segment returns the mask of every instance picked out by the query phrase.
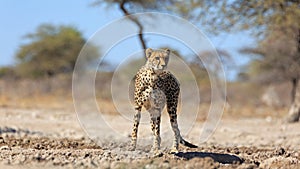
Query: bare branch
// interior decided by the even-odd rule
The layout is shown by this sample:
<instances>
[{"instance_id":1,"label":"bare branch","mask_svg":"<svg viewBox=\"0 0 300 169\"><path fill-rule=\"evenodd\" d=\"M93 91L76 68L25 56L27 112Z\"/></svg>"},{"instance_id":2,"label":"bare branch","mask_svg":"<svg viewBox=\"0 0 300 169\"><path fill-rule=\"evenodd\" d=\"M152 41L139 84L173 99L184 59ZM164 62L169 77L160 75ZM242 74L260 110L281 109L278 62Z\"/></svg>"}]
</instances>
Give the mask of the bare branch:
<instances>
[{"instance_id":1,"label":"bare branch","mask_svg":"<svg viewBox=\"0 0 300 169\"><path fill-rule=\"evenodd\" d=\"M138 26L139 30L139 39L143 49L145 50L147 48L143 34L143 30L144 28L142 24L141 24L139 20L132 16L125 7L125 4L129 1L127 0L122 0L122 1L119 5L119 7L123 13L124 15L125 16L126 16L133 22Z\"/></svg>"}]
</instances>

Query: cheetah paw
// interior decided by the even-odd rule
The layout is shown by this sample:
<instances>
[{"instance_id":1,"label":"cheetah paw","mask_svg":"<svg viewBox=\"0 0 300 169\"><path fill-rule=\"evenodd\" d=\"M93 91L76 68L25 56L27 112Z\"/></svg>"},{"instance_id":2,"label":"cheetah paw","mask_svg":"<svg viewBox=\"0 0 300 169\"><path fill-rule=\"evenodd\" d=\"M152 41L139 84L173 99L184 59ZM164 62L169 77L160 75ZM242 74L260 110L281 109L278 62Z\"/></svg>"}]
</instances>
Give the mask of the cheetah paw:
<instances>
[{"instance_id":1,"label":"cheetah paw","mask_svg":"<svg viewBox=\"0 0 300 169\"><path fill-rule=\"evenodd\" d=\"M179 152L178 149L174 148L172 148L169 153L172 154L177 154Z\"/></svg>"},{"instance_id":2,"label":"cheetah paw","mask_svg":"<svg viewBox=\"0 0 300 169\"><path fill-rule=\"evenodd\" d=\"M163 156L163 152L160 150L155 150L153 153L153 157L162 157Z\"/></svg>"}]
</instances>

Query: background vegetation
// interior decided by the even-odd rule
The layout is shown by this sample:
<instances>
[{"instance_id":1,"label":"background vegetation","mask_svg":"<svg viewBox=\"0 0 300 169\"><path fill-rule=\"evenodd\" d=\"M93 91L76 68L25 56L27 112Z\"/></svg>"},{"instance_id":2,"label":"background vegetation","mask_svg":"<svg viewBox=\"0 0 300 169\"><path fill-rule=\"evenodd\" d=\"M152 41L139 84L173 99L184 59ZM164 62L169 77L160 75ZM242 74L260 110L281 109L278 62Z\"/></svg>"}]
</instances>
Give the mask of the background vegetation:
<instances>
[{"instance_id":1,"label":"background vegetation","mask_svg":"<svg viewBox=\"0 0 300 169\"><path fill-rule=\"evenodd\" d=\"M163 0L96 0L91 4L94 9L102 5L110 7L117 4L120 11L139 27L139 40L142 48L147 48L147 42L143 35L143 25L148 24L128 15L139 12L152 11L166 12L180 16L199 24L213 34L233 32L248 29L257 40L257 46L249 47L240 50L241 53L246 53L252 56L251 62L240 72L238 77L233 81L228 82L228 92L227 99L231 109L247 107L251 111L256 112L260 107L271 106L276 110L281 109L285 111L289 110L289 122L298 121L300 112L300 62L300 0L274 0L254 1L227 0L223 1L211 0L195 0L191 1ZM77 56L83 46L87 41L79 30L71 26L61 25L43 24L24 37L27 43L21 45L15 55L16 65L0 68L0 81L1 105L10 104L11 100L29 99L38 96L58 96L62 98L71 97L71 79ZM204 97L203 101L209 103L210 91L209 79L205 70L201 63L189 58L192 62L187 62L193 71L198 82L201 86L201 92ZM97 76L99 84L108 86L113 72L102 72L102 76ZM89 44L91 52L90 60L100 56L100 48ZM219 51L225 63L230 65L232 58L224 51ZM102 98L108 98L108 91L101 91Z\"/></svg>"}]
</instances>

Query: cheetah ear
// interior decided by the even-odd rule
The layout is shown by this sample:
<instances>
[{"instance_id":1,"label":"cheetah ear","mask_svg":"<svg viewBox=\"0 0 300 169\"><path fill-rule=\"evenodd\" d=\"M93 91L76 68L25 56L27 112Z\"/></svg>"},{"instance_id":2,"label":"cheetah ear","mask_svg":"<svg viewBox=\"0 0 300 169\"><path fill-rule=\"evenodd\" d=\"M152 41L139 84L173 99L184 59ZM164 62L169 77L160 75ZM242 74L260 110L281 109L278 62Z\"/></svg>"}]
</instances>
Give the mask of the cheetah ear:
<instances>
[{"instance_id":1,"label":"cheetah ear","mask_svg":"<svg viewBox=\"0 0 300 169\"><path fill-rule=\"evenodd\" d=\"M147 48L145 52L147 59L150 57L153 51L151 48Z\"/></svg>"},{"instance_id":2,"label":"cheetah ear","mask_svg":"<svg viewBox=\"0 0 300 169\"><path fill-rule=\"evenodd\" d=\"M170 53L170 49L166 49L164 50L167 54L168 56Z\"/></svg>"}]
</instances>

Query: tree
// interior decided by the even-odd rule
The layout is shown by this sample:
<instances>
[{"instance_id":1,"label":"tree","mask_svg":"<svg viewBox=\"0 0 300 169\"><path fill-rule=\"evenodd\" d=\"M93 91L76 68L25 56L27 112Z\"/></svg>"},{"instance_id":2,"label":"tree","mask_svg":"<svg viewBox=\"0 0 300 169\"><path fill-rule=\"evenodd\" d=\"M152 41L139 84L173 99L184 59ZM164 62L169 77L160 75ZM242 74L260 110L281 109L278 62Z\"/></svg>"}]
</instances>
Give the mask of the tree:
<instances>
[{"instance_id":1,"label":"tree","mask_svg":"<svg viewBox=\"0 0 300 169\"><path fill-rule=\"evenodd\" d=\"M165 11L170 13L177 14L179 13L183 15L188 14L189 9L187 3L183 3L187 5L182 5L182 3L177 0L95 0L92 4L92 6L100 6L104 4L108 6L117 5L123 14L125 16L126 16L137 26L139 30L138 34L139 40L143 50L147 49L147 43L144 37L143 31L144 29L144 23L140 20L133 16L132 15L132 14L140 12L162 11Z\"/></svg>"},{"instance_id":2,"label":"tree","mask_svg":"<svg viewBox=\"0 0 300 169\"><path fill-rule=\"evenodd\" d=\"M6 67L0 67L0 78L15 78L15 72L13 68L8 66L4 66Z\"/></svg>"},{"instance_id":3,"label":"tree","mask_svg":"<svg viewBox=\"0 0 300 169\"><path fill-rule=\"evenodd\" d=\"M300 58L300 0L275 0L253 1L246 1L236 0L234 1L228 1L228 4L223 5L223 17L232 23L232 25L239 25L239 29L252 29L259 38L260 42L258 48L244 50L244 52L249 52L261 55L260 62L254 62L259 70L262 70L257 72L265 72L261 75L270 79L278 81L286 80L291 81L293 86L292 91L292 104L289 111L289 115L287 119L288 122L292 122L299 121L300 111Z\"/></svg>"},{"instance_id":4,"label":"tree","mask_svg":"<svg viewBox=\"0 0 300 169\"><path fill-rule=\"evenodd\" d=\"M273 33L268 35L266 38L260 41L258 47L254 48L247 48L242 50L242 52L247 53L255 54L259 56L251 62L250 66L250 70L252 74L258 82L269 83L277 83L281 82L290 81L292 85L291 98L292 103L296 102L299 96L296 95L298 89L300 66L300 58L297 47L297 42L293 39L293 35L285 33L278 31L273 31ZM292 109L294 112L294 107L290 109L290 115L287 121L294 121L299 119L298 115L291 112Z\"/></svg>"},{"instance_id":5,"label":"tree","mask_svg":"<svg viewBox=\"0 0 300 169\"><path fill-rule=\"evenodd\" d=\"M24 37L29 43L20 46L19 50L17 51L16 58L18 62L16 68L17 74L18 74L24 77L50 77L62 73L70 73L73 71L76 60L79 53L86 41L83 37L81 33L75 28L71 26L55 26L48 24L43 24L37 28L36 32L28 34ZM98 51L94 46L89 49L92 50L94 57L98 56Z\"/></svg>"},{"instance_id":6,"label":"tree","mask_svg":"<svg viewBox=\"0 0 300 169\"><path fill-rule=\"evenodd\" d=\"M260 50L253 51L264 56L263 65L269 67L262 70L269 73L276 71L281 73L285 80L288 79L292 81L294 86L292 91L294 98L293 102L289 111L289 116L288 121L291 122L298 121L300 114L300 74L298 70L300 54L300 0L251 0L247 1L241 0L234 0L220 1L214 0L210 1L206 0L196 0L183 4L190 7L189 14L189 18L197 21L198 20L207 25L211 26L214 32L224 31L245 30L251 30L254 35L256 35L261 44ZM285 45L280 46L280 50L276 47L280 41L276 37L281 39ZM266 50L261 50L263 47Z\"/></svg>"},{"instance_id":7,"label":"tree","mask_svg":"<svg viewBox=\"0 0 300 169\"><path fill-rule=\"evenodd\" d=\"M269 74L278 75L280 76L276 76L278 80L288 80L292 82L293 86L292 92L293 100L292 104L289 110L289 114L287 120L289 122L299 121L300 111L300 75L299 71L300 59L300 0L262 0L258 1L252 0L247 1L241 0L236 0L218 1L214 0L210 2L205 0L192 1L198 5L190 5L191 9L190 11L192 18L199 18L205 22L210 17L210 24L217 30L224 30L228 31L237 30L251 30L261 41L259 49L257 52L263 56L263 61L260 65L264 67L262 70ZM203 10L197 11L197 6L206 9L208 17L202 17ZM200 18L196 15L202 16Z\"/></svg>"}]
</instances>

